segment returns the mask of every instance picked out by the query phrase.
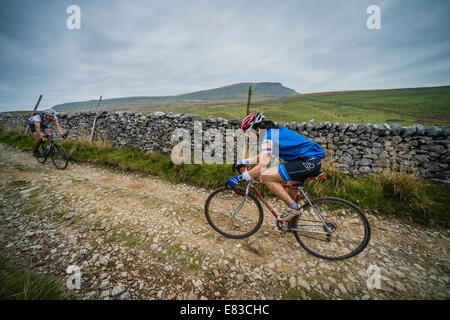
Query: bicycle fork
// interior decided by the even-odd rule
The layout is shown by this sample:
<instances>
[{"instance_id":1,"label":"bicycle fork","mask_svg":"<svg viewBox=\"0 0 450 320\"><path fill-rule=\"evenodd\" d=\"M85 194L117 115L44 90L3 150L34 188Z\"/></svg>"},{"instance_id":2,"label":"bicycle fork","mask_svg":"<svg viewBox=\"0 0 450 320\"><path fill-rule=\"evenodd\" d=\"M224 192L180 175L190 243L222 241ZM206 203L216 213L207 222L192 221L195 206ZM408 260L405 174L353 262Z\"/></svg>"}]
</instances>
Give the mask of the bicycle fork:
<instances>
[{"instance_id":1,"label":"bicycle fork","mask_svg":"<svg viewBox=\"0 0 450 320\"><path fill-rule=\"evenodd\" d=\"M249 193L251 186L254 183L250 182L247 186L246 188L245 195L242 199L240 203L235 209L231 211L231 216L234 218L236 214L240 211L244 204Z\"/></svg>"},{"instance_id":2,"label":"bicycle fork","mask_svg":"<svg viewBox=\"0 0 450 320\"><path fill-rule=\"evenodd\" d=\"M299 190L306 199L322 222L322 224L310 224L304 226L321 226L325 228L326 232L303 230L299 229L294 231L303 231L308 232L325 234L329 236L333 234L334 230L329 227L324 218L316 206L312 202L307 195L303 188L304 187L299 187ZM242 199L237 208L231 211L231 216L234 217L240 211L244 204L246 200L247 196L252 188L253 184L253 181L250 181L246 188L245 195ZM273 209L261 195L255 189L255 191L259 198L266 206L277 219L277 220L284 224L284 221L282 221L278 220L278 215L276 213Z\"/></svg>"}]
</instances>

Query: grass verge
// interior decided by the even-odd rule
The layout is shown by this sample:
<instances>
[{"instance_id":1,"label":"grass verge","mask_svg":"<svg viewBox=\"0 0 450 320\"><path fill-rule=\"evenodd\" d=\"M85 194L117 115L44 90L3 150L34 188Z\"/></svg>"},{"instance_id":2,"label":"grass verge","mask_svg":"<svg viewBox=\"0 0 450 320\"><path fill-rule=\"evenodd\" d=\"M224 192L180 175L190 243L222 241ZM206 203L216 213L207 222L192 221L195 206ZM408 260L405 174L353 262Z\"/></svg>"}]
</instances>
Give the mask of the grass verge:
<instances>
[{"instance_id":1,"label":"grass verge","mask_svg":"<svg viewBox=\"0 0 450 320\"><path fill-rule=\"evenodd\" d=\"M315 197L325 196L342 198L357 204L362 210L382 214L394 215L425 224L436 224L446 227L450 226L449 202L450 196L450 187L445 185L432 183L410 173L388 171L378 174L373 174L362 177L354 177L340 172L328 164L324 164L324 169L327 175L327 179L314 183L307 183L306 188L308 193ZM131 147L117 149L108 143L70 140L62 143L66 149L71 161L89 163L122 171L129 171L149 175L158 176L174 183L185 183L199 187L211 189L223 186L227 178L233 175L230 165L175 165L171 160L170 155L158 152L146 153ZM0 129L0 141L10 145L16 146L25 151L30 151L34 137L17 131Z\"/></svg>"},{"instance_id":2,"label":"grass verge","mask_svg":"<svg viewBox=\"0 0 450 320\"><path fill-rule=\"evenodd\" d=\"M0 300L59 300L64 299L63 294L63 287L59 280L39 275L21 267L17 262L8 257L4 253L0 253Z\"/></svg>"}]
</instances>

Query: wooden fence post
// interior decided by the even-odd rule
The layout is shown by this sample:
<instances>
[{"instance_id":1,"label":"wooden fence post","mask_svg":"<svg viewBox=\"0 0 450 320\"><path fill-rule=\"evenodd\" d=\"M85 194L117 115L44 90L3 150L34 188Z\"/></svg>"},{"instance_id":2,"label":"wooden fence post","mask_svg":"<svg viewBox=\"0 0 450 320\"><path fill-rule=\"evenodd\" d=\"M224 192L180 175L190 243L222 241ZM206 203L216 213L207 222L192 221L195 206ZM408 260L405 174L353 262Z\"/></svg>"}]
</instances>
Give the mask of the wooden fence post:
<instances>
[{"instance_id":1,"label":"wooden fence post","mask_svg":"<svg viewBox=\"0 0 450 320\"><path fill-rule=\"evenodd\" d=\"M252 91L252 86L249 86L248 96L247 109L246 115L249 115L250 113L250 106Z\"/></svg>"},{"instance_id":2,"label":"wooden fence post","mask_svg":"<svg viewBox=\"0 0 450 320\"><path fill-rule=\"evenodd\" d=\"M34 112L35 111L36 111L39 105L43 95L41 94L33 110L33 114ZM27 134L29 128L29 124L27 122L27 126L25 130L24 134Z\"/></svg>"},{"instance_id":3,"label":"wooden fence post","mask_svg":"<svg viewBox=\"0 0 450 320\"><path fill-rule=\"evenodd\" d=\"M90 137L90 141L94 140L93 139L94 130L96 125L96 122L98 114L99 107L101 103L102 97L103 96L100 96L99 101L97 105L96 112L92 128Z\"/></svg>"}]
</instances>

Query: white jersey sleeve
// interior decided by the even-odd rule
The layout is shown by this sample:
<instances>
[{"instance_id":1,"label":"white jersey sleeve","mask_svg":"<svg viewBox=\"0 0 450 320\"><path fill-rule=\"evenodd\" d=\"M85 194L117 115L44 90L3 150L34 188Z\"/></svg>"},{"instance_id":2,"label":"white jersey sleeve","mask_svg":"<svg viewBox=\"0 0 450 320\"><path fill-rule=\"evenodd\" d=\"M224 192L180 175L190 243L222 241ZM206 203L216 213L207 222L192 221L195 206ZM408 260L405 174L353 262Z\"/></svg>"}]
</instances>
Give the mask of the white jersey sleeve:
<instances>
[{"instance_id":1,"label":"white jersey sleeve","mask_svg":"<svg viewBox=\"0 0 450 320\"><path fill-rule=\"evenodd\" d=\"M35 115L31 117L30 117L28 121L32 124L39 123L41 122L41 119L39 115Z\"/></svg>"}]
</instances>

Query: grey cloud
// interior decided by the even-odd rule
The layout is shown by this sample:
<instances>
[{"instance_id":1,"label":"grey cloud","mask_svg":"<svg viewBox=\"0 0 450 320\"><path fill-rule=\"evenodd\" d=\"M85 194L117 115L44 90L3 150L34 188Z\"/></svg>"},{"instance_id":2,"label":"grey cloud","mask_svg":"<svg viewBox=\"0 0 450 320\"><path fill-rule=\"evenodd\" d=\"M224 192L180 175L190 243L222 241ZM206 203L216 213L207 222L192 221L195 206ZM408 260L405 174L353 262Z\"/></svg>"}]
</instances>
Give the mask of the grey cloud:
<instances>
[{"instance_id":1,"label":"grey cloud","mask_svg":"<svg viewBox=\"0 0 450 320\"><path fill-rule=\"evenodd\" d=\"M0 107L15 105L32 105L39 94L43 92L45 103L52 104L81 100L96 99L101 93L105 98L139 95L162 95L177 94L245 81L275 81L302 92L438 85L448 85L450 78L449 56L450 44L448 37L450 3L446 1L375 1L381 8L382 30L369 30L365 27L367 6L375 3L371 0L331 1L117 1L48 1L1 1L0 6ZM74 3L80 6L82 18L81 30L68 30L65 26L67 6Z\"/></svg>"}]
</instances>

